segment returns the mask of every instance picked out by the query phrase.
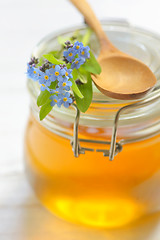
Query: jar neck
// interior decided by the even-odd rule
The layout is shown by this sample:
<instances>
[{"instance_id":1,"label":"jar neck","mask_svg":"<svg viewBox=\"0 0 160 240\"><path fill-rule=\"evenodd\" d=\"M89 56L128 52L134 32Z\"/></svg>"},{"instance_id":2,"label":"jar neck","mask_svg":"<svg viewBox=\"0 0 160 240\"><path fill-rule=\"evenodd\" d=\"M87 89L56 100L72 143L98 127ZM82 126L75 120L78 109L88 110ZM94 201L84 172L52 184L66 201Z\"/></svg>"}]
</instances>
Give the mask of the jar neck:
<instances>
[{"instance_id":1,"label":"jar neck","mask_svg":"<svg viewBox=\"0 0 160 240\"><path fill-rule=\"evenodd\" d=\"M159 111L160 101L160 95L158 92L154 92L150 98L141 100L141 101L126 104L118 103L115 104L110 102L93 102L86 114L81 113L80 118L78 129L78 133L80 138L89 139L93 139L105 141L111 141L111 137L113 133L113 129L116 123L116 138L118 142L125 144L138 141L149 138L158 134L160 130L160 115ZM38 122L46 128L53 132L70 140L73 138L74 132L74 127L76 116L76 109L71 105L69 109L65 109L54 108L48 116L41 122L39 120L39 109L36 104L36 99L32 94L31 109L32 113Z\"/></svg>"}]
</instances>

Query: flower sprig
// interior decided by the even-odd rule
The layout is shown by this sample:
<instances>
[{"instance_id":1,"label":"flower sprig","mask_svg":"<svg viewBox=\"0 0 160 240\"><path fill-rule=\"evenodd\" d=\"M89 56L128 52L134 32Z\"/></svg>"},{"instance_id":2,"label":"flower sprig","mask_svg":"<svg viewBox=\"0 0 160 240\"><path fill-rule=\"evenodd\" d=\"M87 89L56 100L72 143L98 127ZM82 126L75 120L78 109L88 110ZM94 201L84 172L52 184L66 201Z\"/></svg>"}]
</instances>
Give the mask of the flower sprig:
<instances>
[{"instance_id":1,"label":"flower sprig","mask_svg":"<svg viewBox=\"0 0 160 240\"><path fill-rule=\"evenodd\" d=\"M31 59L27 65L27 77L39 83L41 92L37 100L37 104L40 108L40 120L44 119L46 116L52 109L55 106L61 107L62 106L68 108L73 102L75 100L78 107L82 112L86 112L90 105L92 100L92 83L91 74L100 74L101 69L96 59L88 46L84 46L84 44L76 39L72 40L73 41L68 40L63 43L62 44L63 51L62 49L58 51L43 55L40 59L33 57ZM56 58L55 59L55 55L60 58L62 51L63 60Z\"/></svg>"}]
</instances>

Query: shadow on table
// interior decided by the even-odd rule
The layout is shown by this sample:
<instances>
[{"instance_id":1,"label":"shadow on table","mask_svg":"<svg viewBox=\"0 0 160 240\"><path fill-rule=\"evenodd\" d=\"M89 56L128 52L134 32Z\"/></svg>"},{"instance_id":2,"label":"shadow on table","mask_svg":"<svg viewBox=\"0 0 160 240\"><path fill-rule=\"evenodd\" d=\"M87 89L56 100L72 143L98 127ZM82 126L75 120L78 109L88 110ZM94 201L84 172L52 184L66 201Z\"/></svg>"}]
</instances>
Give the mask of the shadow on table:
<instances>
[{"instance_id":1,"label":"shadow on table","mask_svg":"<svg viewBox=\"0 0 160 240\"><path fill-rule=\"evenodd\" d=\"M160 239L160 212L149 216L129 226L123 228L115 229L93 229L75 225L69 223L57 218L49 212L39 203L37 199L34 195L28 183L25 179L23 173L18 175L19 174L7 175L1 178L1 183L2 185L0 189L1 190L0 213L0 239L5 240L74 240L156 240Z\"/></svg>"},{"instance_id":2,"label":"shadow on table","mask_svg":"<svg viewBox=\"0 0 160 240\"><path fill-rule=\"evenodd\" d=\"M36 205L27 209L22 209L21 218L20 220L21 224L20 228L22 229L23 234L25 234L27 240L87 240L145 240L157 240L157 235L160 230L160 212L149 216L129 226L123 228L115 229L93 229L75 225L69 223L57 218L46 210L39 204Z\"/></svg>"}]
</instances>

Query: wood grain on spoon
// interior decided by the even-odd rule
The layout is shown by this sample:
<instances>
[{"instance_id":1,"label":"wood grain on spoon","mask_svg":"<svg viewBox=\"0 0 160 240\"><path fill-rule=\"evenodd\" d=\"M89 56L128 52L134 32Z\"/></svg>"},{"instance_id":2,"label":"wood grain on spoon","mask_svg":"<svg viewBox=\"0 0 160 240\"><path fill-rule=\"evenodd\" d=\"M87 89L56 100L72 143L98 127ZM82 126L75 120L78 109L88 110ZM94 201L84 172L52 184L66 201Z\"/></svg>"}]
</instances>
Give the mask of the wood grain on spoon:
<instances>
[{"instance_id":1,"label":"wood grain on spoon","mask_svg":"<svg viewBox=\"0 0 160 240\"><path fill-rule=\"evenodd\" d=\"M110 97L118 99L136 99L144 96L148 91L152 89L156 82L156 77L148 67L143 63L139 60L128 55L124 53L119 50L110 42L102 28L100 23L89 5L85 0L70 0L77 8L83 15L88 25L93 29L99 40L100 44L100 53L98 59L102 69L101 75L92 75L92 79L99 90L104 94Z\"/></svg>"}]
</instances>

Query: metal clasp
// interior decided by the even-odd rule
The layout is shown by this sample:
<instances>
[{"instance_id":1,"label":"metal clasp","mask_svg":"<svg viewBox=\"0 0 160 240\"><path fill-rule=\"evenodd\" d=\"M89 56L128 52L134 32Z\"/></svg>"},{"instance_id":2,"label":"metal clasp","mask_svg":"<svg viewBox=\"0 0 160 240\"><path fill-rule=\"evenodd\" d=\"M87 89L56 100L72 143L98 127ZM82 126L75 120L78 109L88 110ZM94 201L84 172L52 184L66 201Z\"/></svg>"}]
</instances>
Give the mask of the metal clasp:
<instances>
[{"instance_id":1,"label":"metal clasp","mask_svg":"<svg viewBox=\"0 0 160 240\"><path fill-rule=\"evenodd\" d=\"M80 116L80 112L76 104L71 105L74 107L76 111L76 115L74 123L73 132L73 140L71 142L72 149L74 153L74 156L77 157L80 155L78 154L85 154L85 151L92 151L93 153L94 149L88 148L84 148L80 146L80 139L78 137L78 131Z\"/></svg>"},{"instance_id":2,"label":"metal clasp","mask_svg":"<svg viewBox=\"0 0 160 240\"><path fill-rule=\"evenodd\" d=\"M75 103L73 106L76 110L76 115L74 124L73 139L71 142L72 147L74 154L75 158L79 156L79 154L84 154L86 150L87 151L95 151L95 149L91 148L85 148L80 146L80 142L84 142L100 144L105 144L110 146L110 148L108 149L96 149L97 152L103 152L103 155L110 158L108 159L112 161L117 154L122 151L122 143L123 145L131 142L129 141L131 140L121 140L120 142L116 142L118 125L119 118L122 112L128 110L128 109L131 110L134 108L138 107L143 107L150 103L150 104L155 102L159 99L160 101L160 95L153 95L152 97L148 99L144 99L139 101L135 103L124 106L118 110L115 116L114 122L113 125L113 129L112 133L111 142L106 141L102 141L86 139L79 139L78 136L78 129L80 117L80 112ZM137 139L134 140L139 141L147 139L147 138L142 136ZM151 134L148 136L152 137L156 134Z\"/></svg>"},{"instance_id":3,"label":"metal clasp","mask_svg":"<svg viewBox=\"0 0 160 240\"><path fill-rule=\"evenodd\" d=\"M74 156L77 157L81 154L85 154L85 151L90 151L94 152L95 150L94 148L91 148L81 147L80 142L84 142L100 144L105 144L110 146L110 149L97 149L96 148L96 152L103 152L103 156L105 157L109 157L110 160L113 160L116 155L120 152L122 151L122 146L120 143L116 143L116 140L117 124L118 118L115 122L112 137L111 142L107 141L94 140L86 139L82 139L78 138L78 131L80 116L80 112L76 104L71 105L74 107L76 111L76 115L74 123L73 132L73 138L71 142L72 149L74 153Z\"/></svg>"}]
</instances>

